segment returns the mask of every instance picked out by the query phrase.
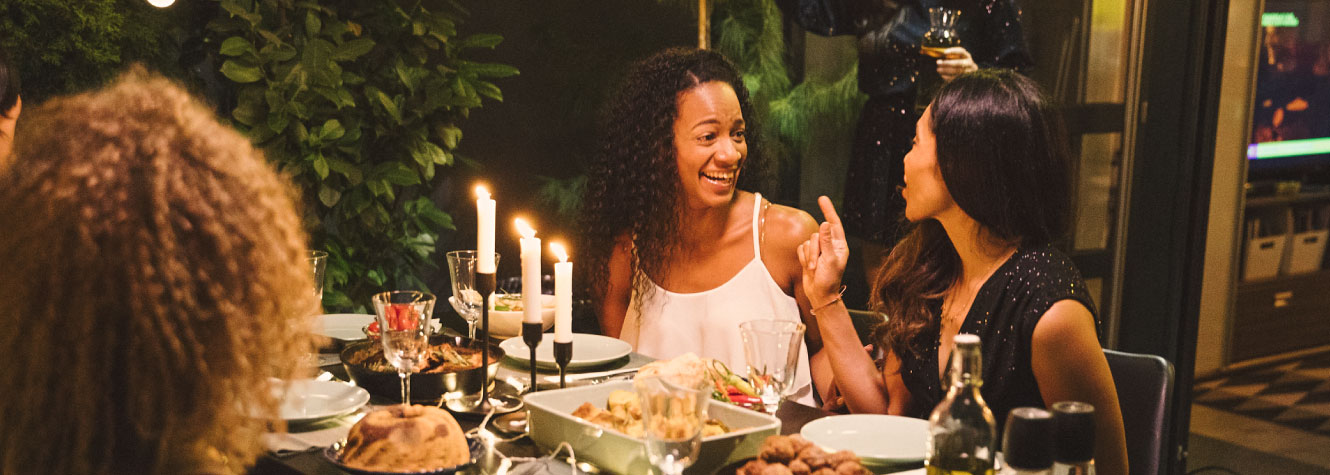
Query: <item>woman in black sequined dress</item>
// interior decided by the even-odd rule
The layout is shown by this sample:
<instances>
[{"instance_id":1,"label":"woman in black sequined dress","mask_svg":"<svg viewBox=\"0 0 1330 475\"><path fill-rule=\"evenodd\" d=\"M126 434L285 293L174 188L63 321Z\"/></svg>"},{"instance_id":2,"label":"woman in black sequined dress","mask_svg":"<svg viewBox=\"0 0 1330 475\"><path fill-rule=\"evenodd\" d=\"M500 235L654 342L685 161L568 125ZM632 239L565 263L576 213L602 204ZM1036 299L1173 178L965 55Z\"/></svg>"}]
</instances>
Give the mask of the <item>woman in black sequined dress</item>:
<instances>
[{"instance_id":1,"label":"woman in black sequined dress","mask_svg":"<svg viewBox=\"0 0 1330 475\"><path fill-rule=\"evenodd\" d=\"M914 108L916 91L915 82L921 67L935 67L944 80L981 68L1001 67L1023 70L1033 65L1022 34L1019 6L1013 0L776 0L785 15L809 31L825 36L854 35L858 37L858 88L870 97L860 115L846 180L843 209L848 234L885 246L893 245L897 237L896 229L904 203L897 192L902 176L902 159L909 150L914 124L919 117ZM943 7L961 11L957 26L962 46L948 50L948 59L925 65L920 51L920 40L929 27L927 12L931 7Z\"/></svg>"},{"instance_id":2,"label":"woman in black sequined dress","mask_svg":"<svg viewBox=\"0 0 1330 475\"><path fill-rule=\"evenodd\" d=\"M816 383L825 401L842 401L852 411L926 417L944 397L947 363L958 333L978 334L983 345L982 394L995 415L1000 432L1010 409L1069 400L1088 402L1096 407L1096 470L1102 474L1126 473L1125 437L1115 387L1098 339L1094 305L1080 276L1069 259L1049 244L1065 233L1070 213L1070 162L1065 133L1053 109L1032 80L1008 70L983 70L960 76L942 87L915 127L915 143L904 160L905 217L915 225L889 255L874 285L872 307L888 316L873 342L885 354L880 371L863 347L837 292L849 253L840 219L825 196L819 201L828 220L798 251L804 269L803 284L822 336L829 371L815 369Z\"/></svg>"}]
</instances>

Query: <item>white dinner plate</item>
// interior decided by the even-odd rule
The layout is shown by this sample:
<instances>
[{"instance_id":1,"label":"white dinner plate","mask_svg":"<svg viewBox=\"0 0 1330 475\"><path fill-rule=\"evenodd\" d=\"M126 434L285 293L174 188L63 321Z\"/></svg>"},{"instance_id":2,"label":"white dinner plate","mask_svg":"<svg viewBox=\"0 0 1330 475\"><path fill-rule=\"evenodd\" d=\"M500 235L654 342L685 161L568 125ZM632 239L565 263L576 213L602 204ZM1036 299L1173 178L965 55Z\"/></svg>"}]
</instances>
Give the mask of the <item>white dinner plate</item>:
<instances>
[{"instance_id":1,"label":"white dinner plate","mask_svg":"<svg viewBox=\"0 0 1330 475\"><path fill-rule=\"evenodd\" d=\"M358 340L366 338L362 329L375 320L375 316L371 314L327 314L318 316L319 325L317 333L324 336L345 340Z\"/></svg>"},{"instance_id":2,"label":"white dinner plate","mask_svg":"<svg viewBox=\"0 0 1330 475\"><path fill-rule=\"evenodd\" d=\"M885 464L919 462L925 459L928 434L928 420L889 415L855 414L851 415L835 415L814 420L804 425L800 432L804 438L824 448L836 450L851 450L866 463Z\"/></svg>"},{"instance_id":3,"label":"white dinner plate","mask_svg":"<svg viewBox=\"0 0 1330 475\"><path fill-rule=\"evenodd\" d=\"M597 366L613 361L628 355L632 352L632 346L626 342L615 338L600 335L573 333L573 354L568 366L568 370ZM536 367L546 369L558 369L553 354L553 333L543 333L543 338L536 350ZM530 349L519 335L503 341L500 346L508 357L530 364Z\"/></svg>"},{"instance_id":4,"label":"white dinner plate","mask_svg":"<svg viewBox=\"0 0 1330 475\"><path fill-rule=\"evenodd\" d=\"M345 382L310 380L296 380L291 382L280 396L282 400L279 412L280 417L291 424L300 424L350 414L365 405L370 399L369 393L364 389ZM273 391L282 391L282 386L276 385Z\"/></svg>"}]
</instances>

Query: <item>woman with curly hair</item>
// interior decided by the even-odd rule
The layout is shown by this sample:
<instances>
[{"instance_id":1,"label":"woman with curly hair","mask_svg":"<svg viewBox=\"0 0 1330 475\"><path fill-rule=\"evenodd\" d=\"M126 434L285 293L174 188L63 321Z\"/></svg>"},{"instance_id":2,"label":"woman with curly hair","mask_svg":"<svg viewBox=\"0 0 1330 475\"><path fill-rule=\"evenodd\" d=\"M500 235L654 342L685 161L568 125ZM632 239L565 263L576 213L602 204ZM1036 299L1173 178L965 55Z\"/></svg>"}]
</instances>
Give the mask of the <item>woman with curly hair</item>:
<instances>
[{"instance_id":1,"label":"woman with curly hair","mask_svg":"<svg viewBox=\"0 0 1330 475\"><path fill-rule=\"evenodd\" d=\"M306 239L292 199L293 191L243 135L217 122L212 112L175 83L135 67L101 90L55 99L26 114L15 145L15 165L0 174L0 303L0 352L9 358L0 371L0 473L157 474L242 472L261 452L259 437L278 413L268 379L293 377L295 363L314 348L307 317L316 309L305 253Z\"/></svg>"},{"instance_id":2,"label":"woman with curly hair","mask_svg":"<svg viewBox=\"0 0 1330 475\"><path fill-rule=\"evenodd\" d=\"M732 64L716 52L671 48L636 63L606 107L599 152L590 168L583 204L583 260L603 332L633 344L637 352L658 358L669 358L690 352L717 359L737 369L745 366L739 323L754 319L780 319L808 323L807 346L802 348L792 398L811 403L809 357L820 345L816 327L808 317L808 303L799 284L800 268L794 250L817 226L807 212L766 202L760 194L738 190L754 182L761 158L749 95Z\"/></svg>"},{"instance_id":3,"label":"woman with curly hair","mask_svg":"<svg viewBox=\"0 0 1330 475\"><path fill-rule=\"evenodd\" d=\"M886 356L880 372L858 339L846 309L835 297L849 253L839 218L827 197L819 200L828 221L797 251L804 268L803 286L813 304L833 302L817 313L836 387L851 411L899 414L926 419L948 389L944 376L956 334L980 335L982 346L982 396L992 409L1000 431L1010 409L1025 406L1041 407L1067 400L1088 402L1096 407L1096 469L1103 474L1126 473L1125 439L1115 386L1097 336L1095 309L1085 284L1071 261L1050 244L1065 232L1070 212L1070 161L1065 134L1053 108L1033 81L1009 70L986 70L962 75L942 87L916 125L914 145L904 162L906 217L915 227L891 252L874 285L872 306L890 317L879 329L877 344Z\"/></svg>"}]
</instances>

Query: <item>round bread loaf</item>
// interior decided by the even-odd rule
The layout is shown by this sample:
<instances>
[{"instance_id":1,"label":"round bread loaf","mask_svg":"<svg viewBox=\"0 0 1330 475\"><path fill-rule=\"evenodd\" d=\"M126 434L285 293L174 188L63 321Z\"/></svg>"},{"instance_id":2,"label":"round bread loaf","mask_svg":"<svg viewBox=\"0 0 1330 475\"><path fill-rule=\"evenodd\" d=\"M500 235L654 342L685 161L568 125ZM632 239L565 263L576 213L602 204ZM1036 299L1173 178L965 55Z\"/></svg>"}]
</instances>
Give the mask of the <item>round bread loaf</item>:
<instances>
[{"instance_id":1,"label":"round bread loaf","mask_svg":"<svg viewBox=\"0 0 1330 475\"><path fill-rule=\"evenodd\" d=\"M388 471L399 472L432 470L456 466L470 461L470 451L464 434L457 422L449 413L436 407L415 405L396 405L369 413L352 427L342 452L342 463L350 467L373 471Z\"/></svg>"}]
</instances>

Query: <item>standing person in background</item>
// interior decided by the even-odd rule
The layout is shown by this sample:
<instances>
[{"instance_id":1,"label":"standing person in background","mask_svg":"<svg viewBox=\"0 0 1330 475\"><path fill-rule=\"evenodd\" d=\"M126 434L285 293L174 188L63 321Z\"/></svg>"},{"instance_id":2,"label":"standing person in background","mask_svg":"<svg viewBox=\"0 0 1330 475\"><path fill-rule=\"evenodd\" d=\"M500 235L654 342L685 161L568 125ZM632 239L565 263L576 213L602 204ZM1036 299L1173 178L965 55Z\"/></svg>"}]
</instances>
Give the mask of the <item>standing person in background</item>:
<instances>
[{"instance_id":1,"label":"standing person in background","mask_svg":"<svg viewBox=\"0 0 1330 475\"><path fill-rule=\"evenodd\" d=\"M800 210L770 203L751 190L763 159L747 89L731 62L714 51L675 48L666 50L635 63L605 108L599 152L591 164L582 205L582 264L604 334L630 342L636 351L658 359L671 358L690 352L719 360L734 369L746 367L739 324L752 319L772 319L806 323L806 344L801 349L791 399L813 405L809 360L821 346L800 282L801 270L794 248L817 228L811 216Z\"/></svg>"},{"instance_id":2,"label":"standing person in background","mask_svg":"<svg viewBox=\"0 0 1330 475\"><path fill-rule=\"evenodd\" d=\"M846 178L843 207L846 232L862 244L863 272L871 275L899 237L897 226L905 206L897 190L902 184L902 160L910 148L916 120L916 82L923 68L934 68L944 81L977 69L997 67L1024 70L1034 65L1022 34L1020 9L1015 0L776 0L786 17L819 36L852 35L858 37L858 88L870 97L860 114ZM946 49L946 58L933 60L920 54L921 39L929 28L928 8L945 7L960 11L957 27L962 46ZM848 281L852 304L862 305L866 291L863 276L853 275Z\"/></svg>"},{"instance_id":3,"label":"standing person in background","mask_svg":"<svg viewBox=\"0 0 1330 475\"><path fill-rule=\"evenodd\" d=\"M26 114L14 148L16 166L0 167L0 312L0 351L7 359L0 368L0 473L119 474L242 474L261 452L260 437L279 413L269 378L292 378L299 360L314 349L308 317L316 307L305 252L307 243L289 186L244 136L217 121L212 111L169 80L136 67L102 90L47 101Z\"/></svg>"},{"instance_id":4,"label":"standing person in background","mask_svg":"<svg viewBox=\"0 0 1330 475\"><path fill-rule=\"evenodd\" d=\"M13 139L18 117L21 111L22 105L20 94L20 77L11 60L4 50L0 50L0 168L4 165L10 154L13 144Z\"/></svg>"}]
</instances>

